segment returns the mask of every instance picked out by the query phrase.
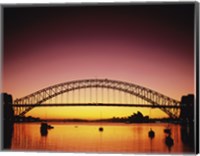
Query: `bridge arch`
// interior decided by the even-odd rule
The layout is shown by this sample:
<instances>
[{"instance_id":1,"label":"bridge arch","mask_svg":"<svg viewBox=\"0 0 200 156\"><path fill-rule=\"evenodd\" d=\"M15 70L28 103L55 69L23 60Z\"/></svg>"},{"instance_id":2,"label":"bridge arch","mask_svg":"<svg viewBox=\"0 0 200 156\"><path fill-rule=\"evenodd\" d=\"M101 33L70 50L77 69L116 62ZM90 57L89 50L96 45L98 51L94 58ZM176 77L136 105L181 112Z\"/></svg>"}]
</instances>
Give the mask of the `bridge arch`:
<instances>
[{"instance_id":1,"label":"bridge arch","mask_svg":"<svg viewBox=\"0 0 200 156\"><path fill-rule=\"evenodd\" d=\"M92 87L101 88L105 88L122 91L123 92L131 94L140 98L150 103L155 106L180 106L180 102L167 96L145 87L131 83L121 81L106 79L86 79L84 80L79 80L66 82L58 84L42 89L24 97L15 100L14 103L15 105L20 104L34 104L31 106L25 107L19 110L17 115L23 116L37 105L39 105L52 98L64 93L75 90L86 88L94 88ZM161 107L161 110L173 118L178 118L179 116L179 111L176 107L172 108L168 107Z\"/></svg>"}]
</instances>

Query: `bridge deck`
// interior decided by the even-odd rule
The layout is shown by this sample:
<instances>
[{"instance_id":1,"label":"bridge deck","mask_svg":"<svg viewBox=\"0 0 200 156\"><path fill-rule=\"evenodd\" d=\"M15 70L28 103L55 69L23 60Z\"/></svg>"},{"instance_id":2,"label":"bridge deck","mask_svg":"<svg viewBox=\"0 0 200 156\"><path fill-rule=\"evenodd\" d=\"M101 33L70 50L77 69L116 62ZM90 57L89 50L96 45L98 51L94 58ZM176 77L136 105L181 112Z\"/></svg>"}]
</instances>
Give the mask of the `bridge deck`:
<instances>
[{"instance_id":1,"label":"bridge deck","mask_svg":"<svg viewBox=\"0 0 200 156\"><path fill-rule=\"evenodd\" d=\"M69 106L67 107L82 106L103 106L120 107L143 107L160 108L180 108L180 106L176 106L164 105L160 106L162 105L146 104L115 104L111 103L107 104L99 103L71 103L67 104L66 103L62 104L13 104L13 107L65 107Z\"/></svg>"}]
</instances>

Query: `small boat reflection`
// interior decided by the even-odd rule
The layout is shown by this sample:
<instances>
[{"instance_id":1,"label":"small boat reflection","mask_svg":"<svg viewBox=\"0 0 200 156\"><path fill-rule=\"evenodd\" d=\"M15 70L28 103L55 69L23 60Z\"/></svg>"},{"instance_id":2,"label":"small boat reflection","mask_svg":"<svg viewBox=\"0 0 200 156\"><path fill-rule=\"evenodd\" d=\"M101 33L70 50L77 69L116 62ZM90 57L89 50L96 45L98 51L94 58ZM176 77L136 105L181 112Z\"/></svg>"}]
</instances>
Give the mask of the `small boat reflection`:
<instances>
[{"instance_id":1,"label":"small boat reflection","mask_svg":"<svg viewBox=\"0 0 200 156\"><path fill-rule=\"evenodd\" d=\"M171 147L174 145L174 141L171 136L172 135L168 135L168 137L167 135L165 139L165 143L168 147L168 150L171 151Z\"/></svg>"},{"instance_id":2,"label":"small boat reflection","mask_svg":"<svg viewBox=\"0 0 200 156\"><path fill-rule=\"evenodd\" d=\"M148 136L152 139L155 137L155 133L151 128L149 132L148 131Z\"/></svg>"},{"instance_id":3,"label":"small boat reflection","mask_svg":"<svg viewBox=\"0 0 200 156\"><path fill-rule=\"evenodd\" d=\"M168 135L165 139L165 141L166 145L171 147L172 146L174 145L174 141L170 135Z\"/></svg>"}]
</instances>

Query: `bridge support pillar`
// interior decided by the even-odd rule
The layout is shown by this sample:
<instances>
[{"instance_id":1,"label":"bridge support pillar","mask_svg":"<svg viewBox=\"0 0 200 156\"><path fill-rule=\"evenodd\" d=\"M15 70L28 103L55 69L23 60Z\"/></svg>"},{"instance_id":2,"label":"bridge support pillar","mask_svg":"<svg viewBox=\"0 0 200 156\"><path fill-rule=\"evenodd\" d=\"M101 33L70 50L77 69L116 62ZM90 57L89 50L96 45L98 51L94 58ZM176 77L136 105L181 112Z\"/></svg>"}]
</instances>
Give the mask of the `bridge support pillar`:
<instances>
[{"instance_id":1,"label":"bridge support pillar","mask_svg":"<svg viewBox=\"0 0 200 156\"><path fill-rule=\"evenodd\" d=\"M194 106L194 95L192 94L190 94L186 96L182 96L181 103L181 110L180 114L181 124L181 138L183 142L183 143L187 144L191 147L196 151L195 143L196 141L196 145L200 145L198 144L198 140L199 139L195 140L195 136L198 136L198 131L195 131L199 129L196 127L195 128L194 119L194 111L195 113ZM199 125L195 125L197 126Z\"/></svg>"},{"instance_id":2,"label":"bridge support pillar","mask_svg":"<svg viewBox=\"0 0 200 156\"><path fill-rule=\"evenodd\" d=\"M1 96L1 98L3 106L3 123L1 127L3 127L3 148L6 149L10 148L11 147L11 143L13 131L14 115L14 111L12 105L13 101L12 99L12 95L10 95L6 93L2 93Z\"/></svg>"},{"instance_id":3,"label":"bridge support pillar","mask_svg":"<svg viewBox=\"0 0 200 156\"><path fill-rule=\"evenodd\" d=\"M192 94L190 94L186 96L182 96L181 101L181 106L180 119L181 119L183 123L187 123L189 124L194 122L194 95Z\"/></svg>"}]
</instances>

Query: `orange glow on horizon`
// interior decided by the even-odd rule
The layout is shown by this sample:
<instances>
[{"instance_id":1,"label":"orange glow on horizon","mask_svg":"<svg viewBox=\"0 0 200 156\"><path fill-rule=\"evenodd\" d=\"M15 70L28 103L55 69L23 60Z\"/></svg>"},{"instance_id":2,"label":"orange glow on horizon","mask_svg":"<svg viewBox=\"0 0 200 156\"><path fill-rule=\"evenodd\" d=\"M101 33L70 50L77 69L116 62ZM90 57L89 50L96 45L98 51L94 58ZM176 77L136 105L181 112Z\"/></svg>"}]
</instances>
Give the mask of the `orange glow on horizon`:
<instances>
[{"instance_id":1,"label":"orange glow on horizon","mask_svg":"<svg viewBox=\"0 0 200 156\"><path fill-rule=\"evenodd\" d=\"M70 107L65 107L59 108L56 107L52 108L35 108L26 114L26 116L40 117L42 119L89 119L87 120L94 119L106 119L116 117L126 117L130 116L134 113L137 113L137 111L141 111L144 116L148 116L151 118L159 118L168 117L168 115L158 109L151 109L151 110L147 108L132 108L112 107L74 107L76 108Z\"/></svg>"}]
</instances>

